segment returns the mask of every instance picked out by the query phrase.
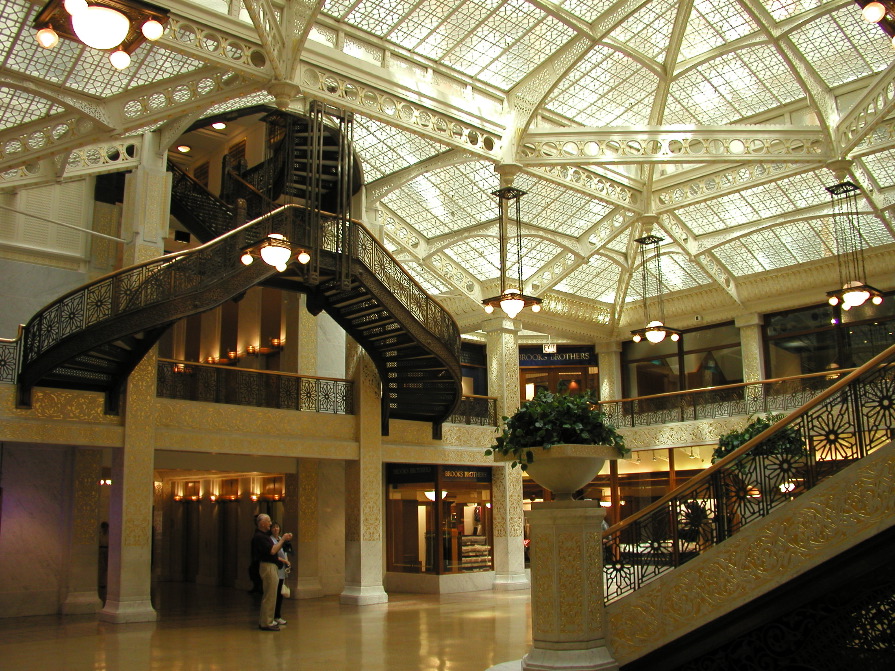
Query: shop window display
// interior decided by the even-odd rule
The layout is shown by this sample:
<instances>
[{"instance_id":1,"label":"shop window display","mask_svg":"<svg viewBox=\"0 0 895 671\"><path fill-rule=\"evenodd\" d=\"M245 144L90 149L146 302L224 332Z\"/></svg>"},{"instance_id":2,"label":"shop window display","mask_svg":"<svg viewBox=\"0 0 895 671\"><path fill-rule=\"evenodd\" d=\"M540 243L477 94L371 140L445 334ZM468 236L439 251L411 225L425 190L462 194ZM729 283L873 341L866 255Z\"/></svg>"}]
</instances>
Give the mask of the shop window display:
<instances>
[{"instance_id":1,"label":"shop window display","mask_svg":"<svg viewBox=\"0 0 895 671\"><path fill-rule=\"evenodd\" d=\"M423 465L418 464L388 464L386 503L387 566L389 571L400 572L444 574L493 570L492 552L491 469L484 467Z\"/></svg>"}]
</instances>

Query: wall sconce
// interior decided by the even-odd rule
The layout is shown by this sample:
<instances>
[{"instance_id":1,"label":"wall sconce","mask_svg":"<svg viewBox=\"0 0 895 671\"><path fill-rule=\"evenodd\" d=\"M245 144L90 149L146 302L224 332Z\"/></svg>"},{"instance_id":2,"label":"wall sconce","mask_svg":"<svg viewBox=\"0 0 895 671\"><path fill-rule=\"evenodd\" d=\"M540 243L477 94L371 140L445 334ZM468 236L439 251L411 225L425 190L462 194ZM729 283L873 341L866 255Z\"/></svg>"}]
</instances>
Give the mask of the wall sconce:
<instances>
[{"instance_id":1,"label":"wall sconce","mask_svg":"<svg viewBox=\"0 0 895 671\"><path fill-rule=\"evenodd\" d=\"M258 501L259 496L258 495L253 493L252 495L251 493L250 499L254 502Z\"/></svg>"},{"instance_id":2,"label":"wall sconce","mask_svg":"<svg viewBox=\"0 0 895 671\"><path fill-rule=\"evenodd\" d=\"M113 50L109 56L110 63L117 69L124 69L129 66L132 53L147 40L154 41L162 37L168 18L168 10L139 0L93 0L89 6L87 0L50 0L38 14L32 26L37 29L36 39L40 46L49 49L54 47L61 37L100 50Z\"/></svg>"},{"instance_id":3,"label":"wall sconce","mask_svg":"<svg viewBox=\"0 0 895 671\"><path fill-rule=\"evenodd\" d=\"M256 356L259 354L259 350L258 346L254 345L248 345L246 348L246 355L249 356Z\"/></svg>"},{"instance_id":4,"label":"wall sconce","mask_svg":"<svg viewBox=\"0 0 895 671\"><path fill-rule=\"evenodd\" d=\"M112 485L112 481L113 480L105 478L107 479L100 479L97 483L101 486L110 486Z\"/></svg>"},{"instance_id":5,"label":"wall sconce","mask_svg":"<svg viewBox=\"0 0 895 671\"><path fill-rule=\"evenodd\" d=\"M282 339L278 338L271 338L270 340L270 344L272 348L280 349L284 346L284 342Z\"/></svg>"}]
</instances>

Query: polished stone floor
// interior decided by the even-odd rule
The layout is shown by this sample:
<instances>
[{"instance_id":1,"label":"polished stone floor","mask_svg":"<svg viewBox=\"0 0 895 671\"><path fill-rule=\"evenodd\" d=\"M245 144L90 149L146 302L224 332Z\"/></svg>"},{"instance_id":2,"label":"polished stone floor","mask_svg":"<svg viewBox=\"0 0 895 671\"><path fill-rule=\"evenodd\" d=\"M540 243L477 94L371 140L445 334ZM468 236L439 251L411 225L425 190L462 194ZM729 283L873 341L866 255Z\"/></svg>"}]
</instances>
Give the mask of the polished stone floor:
<instances>
[{"instance_id":1,"label":"polished stone floor","mask_svg":"<svg viewBox=\"0 0 895 671\"><path fill-rule=\"evenodd\" d=\"M340 605L337 597L284 602L283 615L289 623L279 632L261 632L257 627L257 598L239 590L178 583L158 584L153 597L160 618L154 623L119 625L98 622L94 616L3 618L0 613L0 671L354 671L482 671L501 662L520 659L527 651L531 641L528 591L504 592L481 592L447 595L392 594L387 604L360 607Z\"/></svg>"}]
</instances>

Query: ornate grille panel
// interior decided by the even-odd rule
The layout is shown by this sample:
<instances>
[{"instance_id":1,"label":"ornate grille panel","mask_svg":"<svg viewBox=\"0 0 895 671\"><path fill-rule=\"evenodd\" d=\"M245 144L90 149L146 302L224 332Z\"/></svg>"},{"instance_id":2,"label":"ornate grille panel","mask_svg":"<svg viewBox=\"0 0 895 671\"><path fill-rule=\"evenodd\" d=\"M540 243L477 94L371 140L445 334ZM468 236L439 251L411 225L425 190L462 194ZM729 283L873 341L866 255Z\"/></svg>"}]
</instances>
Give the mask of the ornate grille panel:
<instances>
[{"instance_id":1,"label":"ornate grille panel","mask_svg":"<svg viewBox=\"0 0 895 671\"><path fill-rule=\"evenodd\" d=\"M0 339L0 383L5 383L14 384L19 366L18 365L19 347L20 339L12 340Z\"/></svg>"},{"instance_id":2,"label":"ornate grille panel","mask_svg":"<svg viewBox=\"0 0 895 671\"><path fill-rule=\"evenodd\" d=\"M266 371L258 371L159 359L157 373L157 397L270 408L311 411L338 414L353 414L353 400L352 381L309 377Z\"/></svg>"},{"instance_id":3,"label":"ornate grille panel","mask_svg":"<svg viewBox=\"0 0 895 671\"><path fill-rule=\"evenodd\" d=\"M493 397L469 396L462 396L460 401L454 413L448 418L450 423L471 425L490 426L497 426L497 399Z\"/></svg>"},{"instance_id":4,"label":"ornate grille panel","mask_svg":"<svg viewBox=\"0 0 895 671\"><path fill-rule=\"evenodd\" d=\"M753 414L790 411L800 407L836 382L846 371L842 371L834 375L807 376L799 378L751 383L720 388L703 389L634 399L602 402L599 406L614 426L643 426Z\"/></svg>"},{"instance_id":5,"label":"ornate grille panel","mask_svg":"<svg viewBox=\"0 0 895 671\"><path fill-rule=\"evenodd\" d=\"M895 438L895 349L894 345L866 365L837 381L806 410L793 412L779 428L772 427L679 488L674 494L655 503L604 534L604 566L607 603L622 597L730 537L751 522L767 515L773 510ZM786 426L798 430L807 447L801 456L762 454L761 445Z\"/></svg>"}]
</instances>

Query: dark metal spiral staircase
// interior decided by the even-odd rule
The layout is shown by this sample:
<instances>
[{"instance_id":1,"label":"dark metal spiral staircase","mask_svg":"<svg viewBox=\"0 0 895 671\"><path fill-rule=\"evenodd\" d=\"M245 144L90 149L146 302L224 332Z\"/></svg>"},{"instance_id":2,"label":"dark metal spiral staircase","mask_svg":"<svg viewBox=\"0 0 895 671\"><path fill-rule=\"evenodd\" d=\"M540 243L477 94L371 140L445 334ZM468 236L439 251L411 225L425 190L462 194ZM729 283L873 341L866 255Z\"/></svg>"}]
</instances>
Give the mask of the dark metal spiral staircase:
<instances>
[{"instance_id":1,"label":"dark metal spiral staircase","mask_svg":"<svg viewBox=\"0 0 895 671\"><path fill-rule=\"evenodd\" d=\"M209 192L187 174L173 166L172 213L204 246L121 270L65 295L34 317L25 328L18 402L27 407L34 385L106 391L108 413L117 411L117 399L128 375L166 329L179 318L209 310L259 284L308 294L311 313L327 312L368 352L378 369L383 386L382 425L386 435L390 418L432 422L436 439L460 398L459 329L450 315L422 289L360 223L349 218L351 196L360 186L360 171L350 146L350 118L343 114L338 125L323 122L334 110L320 106L307 118L273 111L265 120L282 128L282 138L264 163L240 174L228 174L226 194L244 205L242 210ZM282 274L261 262L246 267L238 261L242 250L263 240L271 232L282 233L295 245L312 251L312 262L305 267L294 262ZM283 195L304 199L307 205L273 205L272 200ZM321 215L323 204L340 214ZM252 221L241 226L246 206Z\"/></svg>"}]
</instances>

